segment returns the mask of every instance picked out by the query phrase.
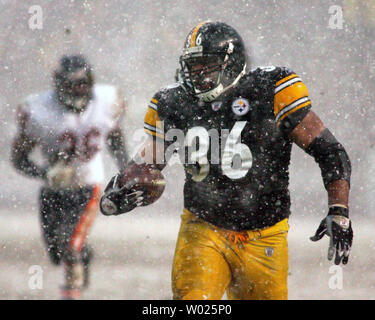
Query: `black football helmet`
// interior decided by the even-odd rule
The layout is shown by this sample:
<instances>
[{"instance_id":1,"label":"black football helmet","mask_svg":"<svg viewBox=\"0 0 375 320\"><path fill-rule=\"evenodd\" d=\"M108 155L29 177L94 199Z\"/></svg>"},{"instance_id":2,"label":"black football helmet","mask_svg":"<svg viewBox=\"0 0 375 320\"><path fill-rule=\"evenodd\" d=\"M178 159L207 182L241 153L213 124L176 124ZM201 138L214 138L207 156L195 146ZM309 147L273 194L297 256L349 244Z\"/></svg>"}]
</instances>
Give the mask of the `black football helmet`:
<instances>
[{"instance_id":1,"label":"black football helmet","mask_svg":"<svg viewBox=\"0 0 375 320\"><path fill-rule=\"evenodd\" d=\"M247 60L245 47L242 39L235 29L224 23L218 22L203 22L192 29L188 35L184 45L183 53L180 58L181 69L180 73L183 83L190 89L192 93L202 101L207 102L213 101L223 93L234 86L246 72L246 62Z\"/></svg>"},{"instance_id":2,"label":"black football helmet","mask_svg":"<svg viewBox=\"0 0 375 320\"><path fill-rule=\"evenodd\" d=\"M88 63L85 57L81 55L73 55L69 56L62 56L58 69L54 71L53 77L57 98L61 104L65 106L68 110L79 113L85 110L92 96L92 91L94 82L92 68Z\"/></svg>"}]
</instances>

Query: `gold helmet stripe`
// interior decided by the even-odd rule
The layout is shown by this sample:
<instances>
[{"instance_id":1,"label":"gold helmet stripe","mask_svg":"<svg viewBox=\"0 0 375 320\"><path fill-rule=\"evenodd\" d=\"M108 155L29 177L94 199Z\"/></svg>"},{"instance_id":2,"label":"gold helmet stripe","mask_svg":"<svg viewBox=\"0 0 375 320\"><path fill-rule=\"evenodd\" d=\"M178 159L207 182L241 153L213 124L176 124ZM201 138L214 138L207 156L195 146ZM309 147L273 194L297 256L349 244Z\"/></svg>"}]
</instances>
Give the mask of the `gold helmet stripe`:
<instances>
[{"instance_id":1,"label":"gold helmet stripe","mask_svg":"<svg viewBox=\"0 0 375 320\"><path fill-rule=\"evenodd\" d=\"M190 43L190 47L195 47L196 39L196 38L198 34L199 29L205 24L209 22L210 21L205 21L201 23L196 26L193 31L191 36Z\"/></svg>"}]
</instances>

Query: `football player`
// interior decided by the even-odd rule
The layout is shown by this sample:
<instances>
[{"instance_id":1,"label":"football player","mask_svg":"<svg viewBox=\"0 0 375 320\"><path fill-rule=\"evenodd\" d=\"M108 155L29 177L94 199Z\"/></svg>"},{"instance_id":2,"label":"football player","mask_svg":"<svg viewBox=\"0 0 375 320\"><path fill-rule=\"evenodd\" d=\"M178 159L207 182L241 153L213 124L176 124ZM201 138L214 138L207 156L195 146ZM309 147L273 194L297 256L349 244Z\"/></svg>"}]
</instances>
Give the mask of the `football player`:
<instances>
[{"instance_id":1,"label":"football player","mask_svg":"<svg viewBox=\"0 0 375 320\"><path fill-rule=\"evenodd\" d=\"M53 72L54 89L27 97L20 105L18 111L18 132L12 146L12 162L15 168L28 176L42 179L44 184L40 191L40 219L47 250L52 262L58 266L63 261L65 272L65 282L62 292L63 299L80 298L82 289L88 286L88 268L92 255L92 251L85 241L98 209L98 202L104 177L103 166L103 151L106 145L115 158L120 169L127 163L127 155L123 135L121 128L125 105L124 100L117 88L111 85L95 84L92 69L84 56L80 55L62 56L58 68ZM32 151L39 146L47 166L32 160Z\"/></svg>"},{"instance_id":2,"label":"football player","mask_svg":"<svg viewBox=\"0 0 375 320\"><path fill-rule=\"evenodd\" d=\"M328 260L334 258L335 263L347 264L353 236L349 214L348 200L351 170L350 160L344 148L312 110L307 88L300 77L293 71L284 67L260 67L247 72L247 58L244 42L236 31L225 23L215 22L203 22L192 29L188 35L180 58L181 82L160 90L152 98L145 117L144 130L150 137L139 155L148 163L160 159L159 150L165 150L169 155L171 145L179 153L184 164L186 175L184 190L184 209L173 262L172 285L174 299L220 299L226 290L228 299L287 299L288 251L287 243L288 219L290 214L289 175L288 171L293 141L313 157L320 166L324 185L328 194L328 212L311 240L316 241L326 235L330 237ZM113 215L127 212L140 205L144 205L144 190L133 181L119 183L120 179L111 180L101 201L102 214ZM177 143L181 131L184 138ZM132 164L139 163L140 158L135 158ZM157 164L161 170L165 164Z\"/></svg>"}]
</instances>

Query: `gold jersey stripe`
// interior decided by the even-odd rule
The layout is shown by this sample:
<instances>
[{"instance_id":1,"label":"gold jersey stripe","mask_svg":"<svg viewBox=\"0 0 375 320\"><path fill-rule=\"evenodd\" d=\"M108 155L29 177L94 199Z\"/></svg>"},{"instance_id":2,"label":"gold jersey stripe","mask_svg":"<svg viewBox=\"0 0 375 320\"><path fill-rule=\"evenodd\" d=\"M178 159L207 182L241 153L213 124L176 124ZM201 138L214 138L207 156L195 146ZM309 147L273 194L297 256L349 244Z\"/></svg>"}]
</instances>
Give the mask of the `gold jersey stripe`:
<instances>
[{"instance_id":1,"label":"gold jersey stripe","mask_svg":"<svg viewBox=\"0 0 375 320\"><path fill-rule=\"evenodd\" d=\"M160 127L160 119L157 111L154 109L150 107L149 106L146 114L144 118L144 122L150 125L150 126L157 127L157 126ZM159 125L157 125L158 123L159 121Z\"/></svg>"},{"instance_id":2,"label":"gold jersey stripe","mask_svg":"<svg viewBox=\"0 0 375 320\"><path fill-rule=\"evenodd\" d=\"M311 100L308 101L300 105L286 113L282 116L280 118L278 122L277 121L277 126L279 126L282 120L289 115L302 108L306 107L311 104Z\"/></svg>"},{"instance_id":3,"label":"gold jersey stripe","mask_svg":"<svg viewBox=\"0 0 375 320\"><path fill-rule=\"evenodd\" d=\"M298 82L286 87L277 93L274 97L274 113L276 117L280 111L284 108L288 106L292 103L303 97L307 97L308 95L308 90L304 83L302 82Z\"/></svg>"},{"instance_id":4,"label":"gold jersey stripe","mask_svg":"<svg viewBox=\"0 0 375 320\"><path fill-rule=\"evenodd\" d=\"M147 116L151 116L155 118L159 118L158 113L158 111L153 108L149 106L145 117Z\"/></svg>"},{"instance_id":5,"label":"gold jersey stripe","mask_svg":"<svg viewBox=\"0 0 375 320\"><path fill-rule=\"evenodd\" d=\"M155 132L148 129L144 128L144 132L150 135L161 138L162 139L164 139L164 135L158 132Z\"/></svg>"},{"instance_id":6,"label":"gold jersey stripe","mask_svg":"<svg viewBox=\"0 0 375 320\"><path fill-rule=\"evenodd\" d=\"M293 78L298 77L298 75L297 74L293 74L291 75L286 77L282 79L277 82L276 83L276 87Z\"/></svg>"},{"instance_id":7,"label":"gold jersey stripe","mask_svg":"<svg viewBox=\"0 0 375 320\"><path fill-rule=\"evenodd\" d=\"M190 47L195 47L196 38L199 30L203 25L207 23L207 21L205 21L201 23L196 26L192 33L190 41Z\"/></svg>"}]
</instances>

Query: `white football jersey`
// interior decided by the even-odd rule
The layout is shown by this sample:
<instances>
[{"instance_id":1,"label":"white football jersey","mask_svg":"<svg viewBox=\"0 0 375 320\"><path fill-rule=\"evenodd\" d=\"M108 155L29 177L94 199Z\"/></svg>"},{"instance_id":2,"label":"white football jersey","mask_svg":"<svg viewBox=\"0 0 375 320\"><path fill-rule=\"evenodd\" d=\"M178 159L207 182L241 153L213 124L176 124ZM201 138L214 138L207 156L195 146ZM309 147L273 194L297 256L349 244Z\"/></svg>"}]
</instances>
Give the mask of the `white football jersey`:
<instances>
[{"instance_id":1,"label":"white football jersey","mask_svg":"<svg viewBox=\"0 0 375 320\"><path fill-rule=\"evenodd\" d=\"M20 106L22 114L27 120L25 126L25 133L41 147L42 153L51 165L56 167L56 174L65 170L64 174L69 173L68 182L64 182L64 187L82 186L102 183L104 178L103 153L106 143L107 136L110 131L120 126L124 111L124 103L117 90L114 86L102 84L95 84L93 88L93 96L84 112L79 114L71 112L57 101L54 89L40 94L29 96ZM53 178L49 183L51 187L59 187L54 185Z\"/></svg>"}]
</instances>

